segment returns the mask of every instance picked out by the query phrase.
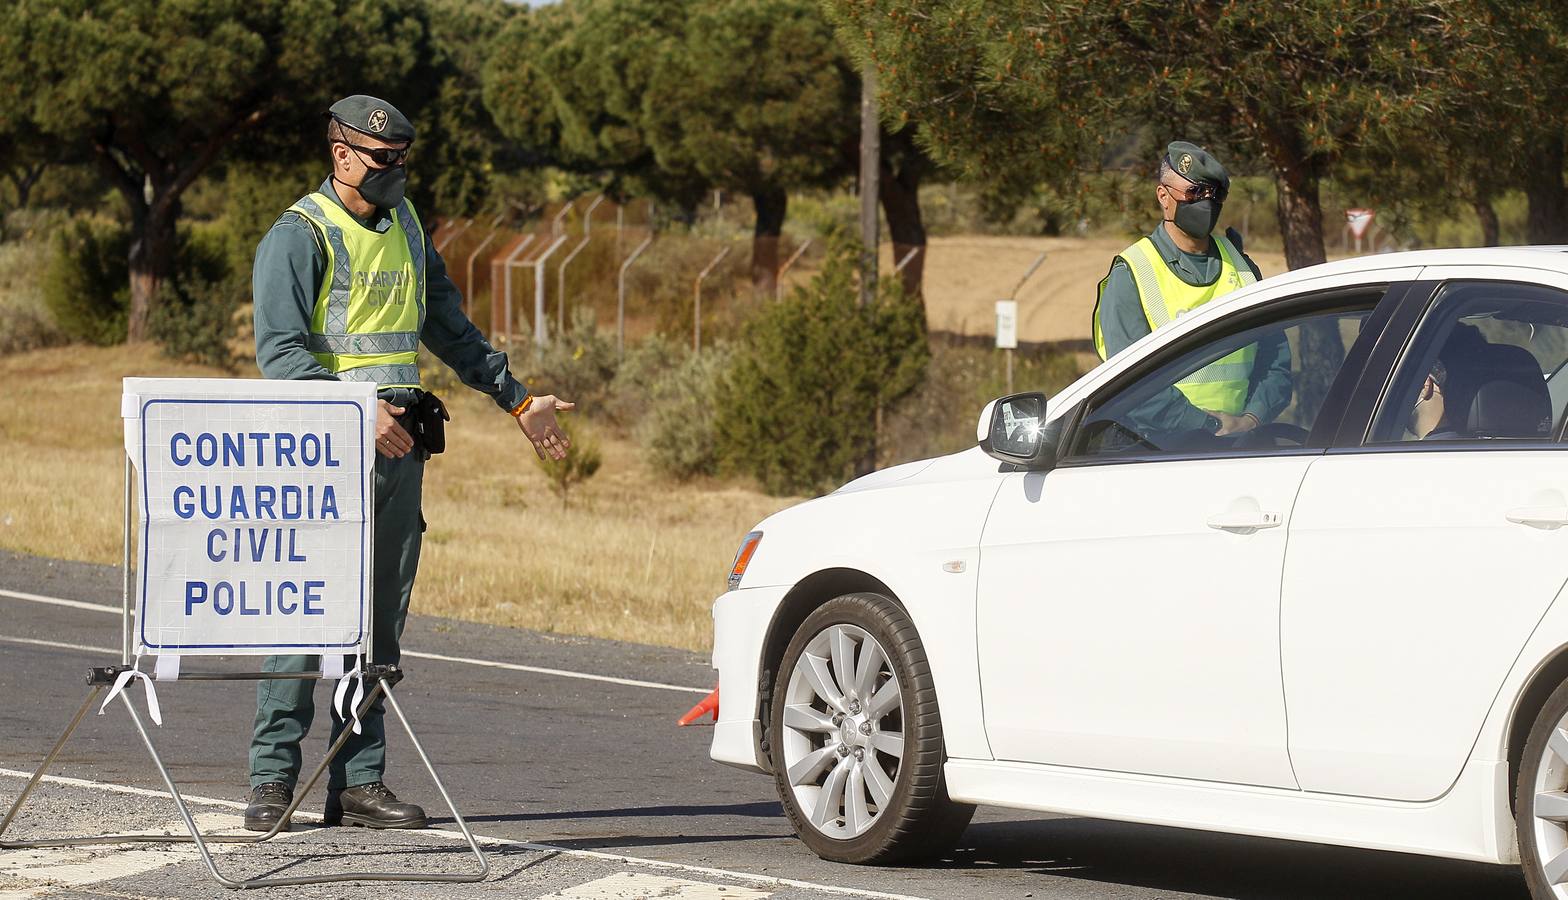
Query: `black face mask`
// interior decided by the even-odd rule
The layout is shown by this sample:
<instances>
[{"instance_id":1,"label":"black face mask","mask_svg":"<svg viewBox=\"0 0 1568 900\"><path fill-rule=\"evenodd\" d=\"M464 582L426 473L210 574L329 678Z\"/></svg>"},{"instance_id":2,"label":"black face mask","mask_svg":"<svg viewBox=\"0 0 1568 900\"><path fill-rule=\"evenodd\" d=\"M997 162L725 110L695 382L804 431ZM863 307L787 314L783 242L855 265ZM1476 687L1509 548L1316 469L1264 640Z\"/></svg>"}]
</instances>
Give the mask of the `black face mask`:
<instances>
[{"instance_id":1,"label":"black face mask","mask_svg":"<svg viewBox=\"0 0 1568 900\"><path fill-rule=\"evenodd\" d=\"M1217 199L1204 199L1190 202L1178 202L1173 220L1178 229L1195 240L1202 240L1208 237L1216 226L1220 216L1223 203Z\"/></svg>"},{"instance_id":2,"label":"black face mask","mask_svg":"<svg viewBox=\"0 0 1568 900\"><path fill-rule=\"evenodd\" d=\"M365 200L382 209L393 209L404 199L407 177L405 166L400 165L380 169L368 168L359 185L350 185L346 182L340 182L356 189Z\"/></svg>"}]
</instances>

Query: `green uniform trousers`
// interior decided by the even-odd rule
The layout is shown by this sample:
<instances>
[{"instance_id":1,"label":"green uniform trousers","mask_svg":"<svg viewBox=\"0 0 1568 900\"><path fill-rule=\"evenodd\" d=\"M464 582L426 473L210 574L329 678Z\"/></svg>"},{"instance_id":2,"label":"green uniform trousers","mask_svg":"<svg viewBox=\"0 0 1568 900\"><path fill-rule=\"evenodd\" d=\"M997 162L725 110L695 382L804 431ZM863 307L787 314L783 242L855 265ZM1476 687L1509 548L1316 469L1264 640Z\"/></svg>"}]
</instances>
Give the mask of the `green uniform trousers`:
<instances>
[{"instance_id":1,"label":"green uniform trousers","mask_svg":"<svg viewBox=\"0 0 1568 900\"><path fill-rule=\"evenodd\" d=\"M399 639L404 628L419 559L423 527L421 499L424 462L418 449L399 459L376 457L373 535L373 661L378 664L397 664L400 659ZM314 719L316 680L265 680L258 683L256 719L250 754L251 787L274 781L295 786L302 768L301 745ZM383 702L379 699L362 719L362 733L351 735L330 768L328 789L336 790L382 780L385 763L385 735ZM318 669L319 656L270 656L262 667L269 672L304 672ZM349 724L332 716L333 742ZM328 685L329 698L335 685Z\"/></svg>"}]
</instances>

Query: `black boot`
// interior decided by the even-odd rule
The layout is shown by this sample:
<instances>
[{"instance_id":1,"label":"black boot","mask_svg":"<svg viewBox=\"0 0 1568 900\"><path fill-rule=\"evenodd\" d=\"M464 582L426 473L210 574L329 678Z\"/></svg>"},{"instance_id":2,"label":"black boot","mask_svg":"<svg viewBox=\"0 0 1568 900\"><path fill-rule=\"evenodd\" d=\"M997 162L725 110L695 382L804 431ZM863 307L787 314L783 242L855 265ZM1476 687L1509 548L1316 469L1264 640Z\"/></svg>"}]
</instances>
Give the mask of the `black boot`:
<instances>
[{"instance_id":1,"label":"black boot","mask_svg":"<svg viewBox=\"0 0 1568 900\"><path fill-rule=\"evenodd\" d=\"M288 785L278 782L269 782L255 787L251 792L249 805L244 811L244 827L248 830L259 832L271 831L292 801L292 790ZM285 822L282 828L287 829L290 823Z\"/></svg>"},{"instance_id":2,"label":"black boot","mask_svg":"<svg viewBox=\"0 0 1568 900\"><path fill-rule=\"evenodd\" d=\"M392 791L379 781L363 785L329 792L323 820L325 825L332 826L346 824L383 829L423 829L428 824L422 808L414 804L400 801Z\"/></svg>"}]
</instances>

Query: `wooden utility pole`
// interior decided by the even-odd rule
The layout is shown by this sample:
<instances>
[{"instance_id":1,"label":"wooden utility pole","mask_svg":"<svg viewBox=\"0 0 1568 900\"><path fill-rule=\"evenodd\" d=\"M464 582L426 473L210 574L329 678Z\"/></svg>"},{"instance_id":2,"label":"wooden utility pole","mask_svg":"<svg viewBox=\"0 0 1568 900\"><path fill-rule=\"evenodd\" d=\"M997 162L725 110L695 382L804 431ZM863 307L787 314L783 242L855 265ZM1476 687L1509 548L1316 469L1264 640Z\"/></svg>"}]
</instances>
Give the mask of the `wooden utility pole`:
<instances>
[{"instance_id":1,"label":"wooden utility pole","mask_svg":"<svg viewBox=\"0 0 1568 900\"><path fill-rule=\"evenodd\" d=\"M862 304L873 302L877 283L879 230L878 210L880 162L880 126L878 104L876 96L877 80L875 65L868 62L862 73L861 128L859 182L860 206L860 232L862 247L860 298Z\"/></svg>"},{"instance_id":2,"label":"wooden utility pole","mask_svg":"<svg viewBox=\"0 0 1568 900\"><path fill-rule=\"evenodd\" d=\"M877 79L875 64L868 61L862 72L860 163L859 175L861 240L862 248L859 302L864 306L875 302L878 280L880 140L880 123L877 96ZM875 421L870 443L856 464L856 475L865 475L875 470L878 440L882 423L882 410L879 402L874 412Z\"/></svg>"}]
</instances>

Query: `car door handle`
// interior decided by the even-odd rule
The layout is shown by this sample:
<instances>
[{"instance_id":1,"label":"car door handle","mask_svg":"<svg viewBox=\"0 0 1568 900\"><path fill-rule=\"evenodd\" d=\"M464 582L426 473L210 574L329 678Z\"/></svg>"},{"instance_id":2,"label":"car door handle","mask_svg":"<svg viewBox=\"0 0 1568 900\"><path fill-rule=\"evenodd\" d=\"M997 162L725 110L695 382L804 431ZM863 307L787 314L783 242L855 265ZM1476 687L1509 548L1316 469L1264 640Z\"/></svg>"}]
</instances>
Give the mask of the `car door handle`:
<instances>
[{"instance_id":1,"label":"car door handle","mask_svg":"<svg viewBox=\"0 0 1568 900\"><path fill-rule=\"evenodd\" d=\"M1544 506L1518 507L1505 512L1505 517L1509 522L1539 529L1552 530L1568 525L1568 506Z\"/></svg>"},{"instance_id":2,"label":"car door handle","mask_svg":"<svg viewBox=\"0 0 1568 900\"><path fill-rule=\"evenodd\" d=\"M1211 528L1238 533L1250 534L1258 530L1277 527L1283 523L1281 513L1251 510L1229 510L1209 517L1206 524Z\"/></svg>"}]
</instances>

